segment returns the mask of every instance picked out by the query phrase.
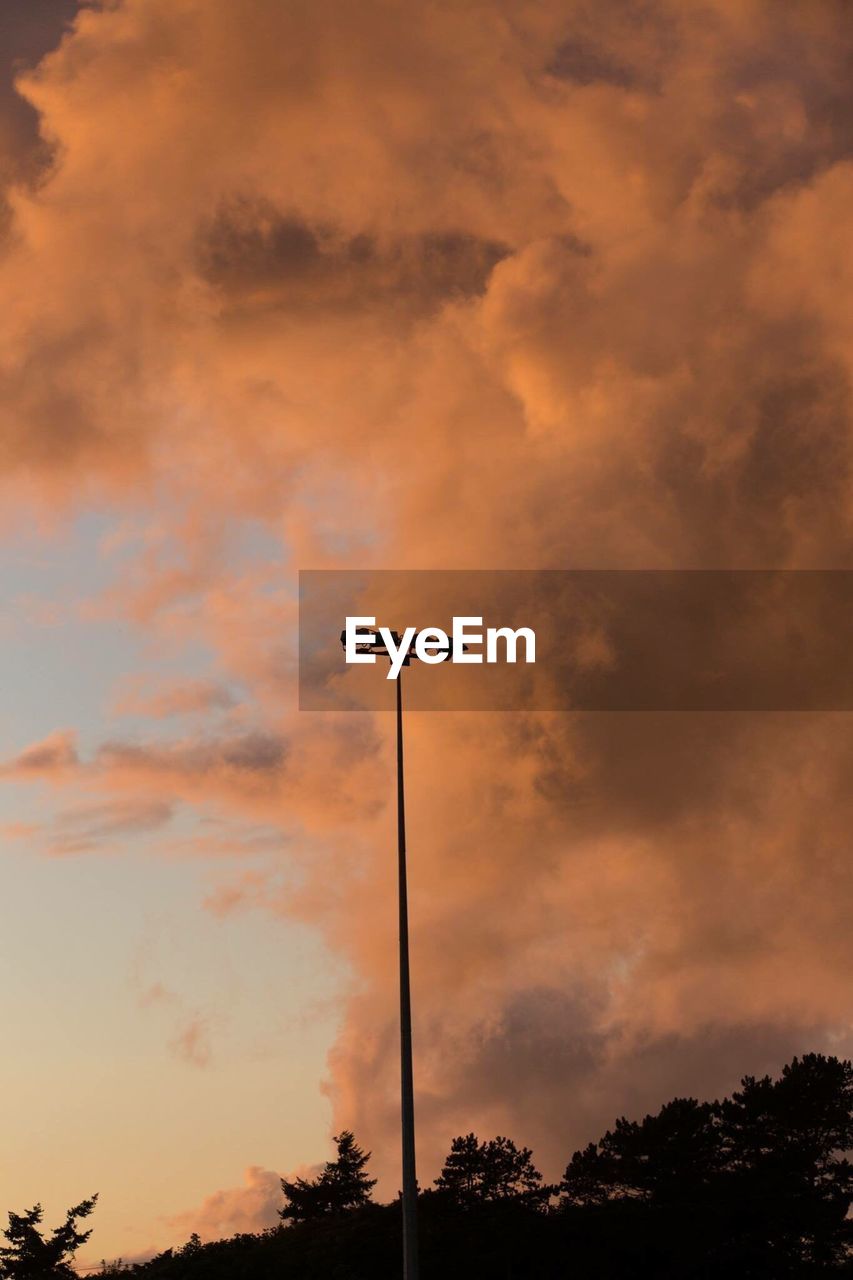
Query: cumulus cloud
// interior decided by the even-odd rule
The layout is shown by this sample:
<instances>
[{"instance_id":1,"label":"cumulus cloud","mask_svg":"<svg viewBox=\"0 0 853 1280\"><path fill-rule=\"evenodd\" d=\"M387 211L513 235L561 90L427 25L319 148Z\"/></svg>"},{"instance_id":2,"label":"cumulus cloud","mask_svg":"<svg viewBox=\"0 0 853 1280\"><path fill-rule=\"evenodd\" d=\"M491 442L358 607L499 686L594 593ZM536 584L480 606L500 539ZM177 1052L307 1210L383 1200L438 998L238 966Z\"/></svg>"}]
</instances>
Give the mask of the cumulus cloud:
<instances>
[{"instance_id":1,"label":"cumulus cloud","mask_svg":"<svg viewBox=\"0 0 853 1280\"><path fill-rule=\"evenodd\" d=\"M839 0L785 7L763 0L589 4L582 0L405 6L381 0L282 5L275 0L124 0L79 13L73 34L19 82L54 161L37 186L14 187L0 277L0 385L3 476L44 504L73 506L97 497L150 510L149 539L104 606L149 629L209 646L250 707L239 726L102 744L85 776L106 802L171 798L306 835L281 854L301 869L297 888L239 877L210 903L217 911L262 904L312 922L359 975L329 1067L335 1115L376 1152L388 1191L396 1189L394 907L387 721L295 712L294 599L284 579L297 567L852 567L851 344L846 227L853 213L849 15ZM744 1067L770 1068L795 1049L845 1043L850 1017L849 718L829 715L447 716L412 716L408 752L416 1034L425 1180L451 1132L477 1124L530 1141L551 1167L621 1110L654 1106L671 1092L724 1092ZM79 761L66 733L21 753L6 776L71 776ZM261 525L282 551L274 563L235 567L224 531L245 519ZM205 1056L202 1027L182 1041L189 1056ZM530 1098L545 1099L559 1121L545 1127Z\"/></svg>"},{"instance_id":2,"label":"cumulus cloud","mask_svg":"<svg viewBox=\"0 0 853 1280\"><path fill-rule=\"evenodd\" d=\"M283 1203L280 1175L258 1166L249 1166L244 1173L244 1186L218 1190L205 1198L198 1207L175 1215L169 1219L169 1225L178 1232L188 1236L195 1231L204 1242L244 1232L259 1232L279 1224L278 1212ZM320 1166L301 1166L287 1177L292 1179L298 1176L309 1178L316 1175Z\"/></svg>"}]
</instances>

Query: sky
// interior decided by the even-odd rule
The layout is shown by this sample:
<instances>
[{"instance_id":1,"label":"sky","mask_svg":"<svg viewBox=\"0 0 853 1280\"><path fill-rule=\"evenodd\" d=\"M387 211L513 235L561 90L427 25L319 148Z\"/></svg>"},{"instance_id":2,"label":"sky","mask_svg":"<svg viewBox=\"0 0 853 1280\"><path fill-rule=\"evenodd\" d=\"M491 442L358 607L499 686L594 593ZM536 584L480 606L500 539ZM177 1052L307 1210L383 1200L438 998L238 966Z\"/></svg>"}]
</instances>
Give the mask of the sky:
<instances>
[{"instance_id":1,"label":"sky","mask_svg":"<svg viewBox=\"0 0 853 1280\"><path fill-rule=\"evenodd\" d=\"M332 1134L347 1126L370 1150L384 1196L399 1187L391 725L386 717L297 711L296 577L299 568L853 568L852 321L847 227L853 212L853 37L844 0L779 5L768 0L439 0L413 8L402 0L112 0L104 4L11 0L0 13L0 646L7 691L0 717L0 806L4 1160L0 1211L43 1201L50 1219L99 1190L90 1261L274 1223L280 1177L328 1158ZM807 1049L850 1053L851 725L847 714L563 714L413 713L407 752L419 1174L428 1185L456 1133L509 1134L531 1148L549 1178L620 1114L640 1115L677 1093L711 1098Z\"/></svg>"}]
</instances>

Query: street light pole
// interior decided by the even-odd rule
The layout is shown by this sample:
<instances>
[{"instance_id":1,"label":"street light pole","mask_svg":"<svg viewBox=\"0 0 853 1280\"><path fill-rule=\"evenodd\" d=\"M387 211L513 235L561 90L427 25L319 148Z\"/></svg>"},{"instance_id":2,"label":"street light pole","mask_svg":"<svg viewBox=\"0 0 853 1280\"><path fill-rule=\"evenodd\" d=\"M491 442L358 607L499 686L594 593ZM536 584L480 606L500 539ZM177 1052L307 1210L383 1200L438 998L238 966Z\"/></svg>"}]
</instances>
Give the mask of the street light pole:
<instances>
[{"instance_id":1,"label":"street light pole","mask_svg":"<svg viewBox=\"0 0 853 1280\"><path fill-rule=\"evenodd\" d=\"M402 671L417 655L416 636L412 636L395 678L396 690L396 751L397 773L398 863L399 959L401 1076L402 1164L402 1201L404 1280L418 1280L419 1274L417 1227L417 1184L416 1171L412 1041L405 814L402 694ZM371 634L355 644L357 653L391 656L388 647L375 635ZM402 641L397 632L390 632L397 655ZM347 649L347 637L345 629L340 636L342 648ZM430 650L436 653L436 647L431 638Z\"/></svg>"},{"instance_id":2,"label":"street light pole","mask_svg":"<svg viewBox=\"0 0 853 1280\"><path fill-rule=\"evenodd\" d=\"M419 1272L417 1230L417 1190L415 1144L412 1035L408 920L407 864L406 855L403 736L402 697L402 670L416 655L412 645L406 654L396 677L396 752L397 776L398 880L399 966L401 1077L402 1169L403 1280L418 1280ZM369 642L357 644L357 651L391 657L386 647L375 635ZM346 650L346 631L341 631L341 644ZM393 631L394 644L400 646L400 636Z\"/></svg>"},{"instance_id":3,"label":"street light pole","mask_svg":"<svg viewBox=\"0 0 853 1280\"><path fill-rule=\"evenodd\" d=\"M402 702L402 667L396 679L397 812L398 820L399 969L401 1056L402 1179L402 1194L404 1280L418 1280L417 1201L414 1112L413 1072L408 917Z\"/></svg>"}]
</instances>

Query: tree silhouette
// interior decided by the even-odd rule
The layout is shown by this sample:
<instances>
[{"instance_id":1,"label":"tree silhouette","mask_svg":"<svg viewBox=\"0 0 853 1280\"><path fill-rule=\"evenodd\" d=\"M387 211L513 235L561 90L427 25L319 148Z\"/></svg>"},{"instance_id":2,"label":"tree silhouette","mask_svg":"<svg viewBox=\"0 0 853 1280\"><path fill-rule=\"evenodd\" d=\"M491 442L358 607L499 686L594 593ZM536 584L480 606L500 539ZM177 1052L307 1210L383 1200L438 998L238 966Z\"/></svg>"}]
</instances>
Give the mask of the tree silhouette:
<instances>
[{"instance_id":1,"label":"tree silhouette","mask_svg":"<svg viewBox=\"0 0 853 1280\"><path fill-rule=\"evenodd\" d=\"M721 1163L719 1120L715 1104L701 1104L691 1099L676 1099L664 1105L657 1115L647 1117L639 1123L620 1118L598 1143L593 1143L573 1156L561 1185L565 1203L576 1205L593 1205L616 1199L654 1200L675 1195L682 1197L691 1193L696 1183L703 1184Z\"/></svg>"},{"instance_id":2,"label":"tree silhouette","mask_svg":"<svg viewBox=\"0 0 853 1280\"><path fill-rule=\"evenodd\" d=\"M732 1193L752 1206L755 1229L762 1238L772 1236L788 1256L819 1265L833 1264L844 1258L852 1235L848 1215L853 1177L850 1163L844 1153L853 1149L853 1064L816 1053L793 1059L783 1070L780 1079L744 1077L741 1089L720 1105L720 1136Z\"/></svg>"},{"instance_id":3,"label":"tree silhouette","mask_svg":"<svg viewBox=\"0 0 853 1280\"><path fill-rule=\"evenodd\" d=\"M22 1215L8 1212L9 1225L3 1234L9 1245L0 1248L0 1276L13 1280L47 1280L54 1277L75 1279L75 1273L69 1263L77 1249L89 1239L92 1230L79 1231L76 1224L94 1211L97 1195L68 1210L65 1221L46 1238L41 1228L43 1209L39 1203Z\"/></svg>"},{"instance_id":4,"label":"tree silhouette","mask_svg":"<svg viewBox=\"0 0 853 1280\"><path fill-rule=\"evenodd\" d=\"M475 1134L471 1133L453 1139L441 1173L435 1180L435 1186L449 1198L461 1205L473 1203L479 1198L479 1183L481 1175L481 1145Z\"/></svg>"},{"instance_id":5,"label":"tree silhouette","mask_svg":"<svg viewBox=\"0 0 853 1280\"><path fill-rule=\"evenodd\" d=\"M853 1066L832 1057L811 1054L792 1060L778 1079L746 1077L733 1095L715 1103L676 1098L639 1122L619 1119L600 1140L575 1153L566 1170L559 1207L546 1212L549 1192L528 1150L501 1136L483 1143L472 1133L455 1139L435 1188L420 1195L421 1274L446 1280L493 1277L510 1280L556 1280L567 1276L601 1280L808 1280L853 1275L853 1236L850 1219L851 1167L845 1152L853 1151ZM129 1280L331 1280L376 1280L399 1273L400 1202L372 1203L368 1159L349 1131L336 1138L336 1155L313 1180L282 1181L287 1202L280 1215L287 1226L200 1245L197 1237L146 1262L104 1265L101 1275L126 1275ZM94 1199L70 1211L66 1225L44 1240L39 1206L24 1216L11 1215L6 1248L0 1255L0 1280L72 1280L72 1252L89 1236L77 1224L94 1207Z\"/></svg>"},{"instance_id":6,"label":"tree silhouette","mask_svg":"<svg viewBox=\"0 0 853 1280\"><path fill-rule=\"evenodd\" d=\"M180 1251L181 1256L191 1256L197 1254L204 1248L200 1237L197 1232L193 1232L186 1243L182 1247Z\"/></svg>"},{"instance_id":7,"label":"tree silhouette","mask_svg":"<svg viewBox=\"0 0 853 1280\"><path fill-rule=\"evenodd\" d=\"M453 1139L450 1150L441 1173L435 1181L436 1189L462 1208L490 1201L512 1201L533 1207L544 1206L553 1189L543 1183L542 1174L533 1166L531 1149L518 1147L511 1139L499 1136L482 1144L473 1133Z\"/></svg>"},{"instance_id":8,"label":"tree silhouette","mask_svg":"<svg viewBox=\"0 0 853 1280\"><path fill-rule=\"evenodd\" d=\"M366 1153L356 1144L353 1132L345 1130L333 1139L337 1148L337 1159L327 1163L319 1176L312 1180L298 1178L293 1181L282 1179L281 1184L287 1202L279 1214L285 1222L305 1222L358 1207L369 1202L376 1180L367 1178L365 1168L371 1153Z\"/></svg>"},{"instance_id":9,"label":"tree silhouette","mask_svg":"<svg viewBox=\"0 0 853 1280\"><path fill-rule=\"evenodd\" d=\"M668 1240L670 1251L702 1255L717 1267L748 1267L744 1274L776 1277L803 1273L800 1268L836 1266L850 1256L851 1224L847 1216L851 1198L851 1167L844 1153L853 1147L853 1066L833 1058L811 1053L785 1067L779 1079L744 1077L741 1089L723 1102L703 1103L678 1098L639 1123L620 1119L604 1137L573 1156L561 1185L563 1211L611 1205L620 1212L619 1222L630 1205L632 1231Z\"/></svg>"}]
</instances>

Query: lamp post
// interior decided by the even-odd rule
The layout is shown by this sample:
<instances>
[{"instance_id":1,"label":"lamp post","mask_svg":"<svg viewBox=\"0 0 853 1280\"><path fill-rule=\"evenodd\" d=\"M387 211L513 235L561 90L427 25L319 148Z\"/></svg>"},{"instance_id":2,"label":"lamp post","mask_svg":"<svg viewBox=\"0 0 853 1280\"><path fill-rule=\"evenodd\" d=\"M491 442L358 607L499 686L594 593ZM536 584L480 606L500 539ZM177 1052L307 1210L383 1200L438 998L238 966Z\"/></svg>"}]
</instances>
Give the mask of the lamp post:
<instances>
[{"instance_id":1,"label":"lamp post","mask_svg":"<svg viewBox=\"0 0 853 1280\"><path fill-rule=\"evenodd\" d=\"M408 924L408 903L405 816L402 699L402 667L409 665L414 656L414 637L396 679L396 743L399 945L402 1157L403 1280L418 1280L419 1272L417 1234L417 1190L415 1144L411 1005ZM358 643L356 651L392 657L385 646L376 635L371 643ZM399 648L401 641L396 632L391 632L393 643ZM345 632L341 632L341 643L345 646Z\"/></svg>"},{"instance_id":2,"label":"lamp post","mask_svg":"<svg viewBox=\"0 0 853 1280\"><path fill-rule=\"evenodd\" d=\"M401 1060L402 1176L402 1195L404 1280L418 1280L417 1204L413 1080L413 1069L408 922L407 864L406 849L401 668L396 680L396 722L399 932L399 973Z\"/></svg>"}]
</instances>

